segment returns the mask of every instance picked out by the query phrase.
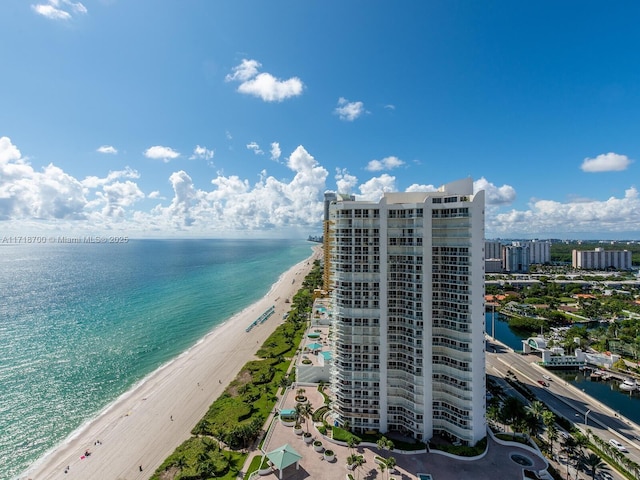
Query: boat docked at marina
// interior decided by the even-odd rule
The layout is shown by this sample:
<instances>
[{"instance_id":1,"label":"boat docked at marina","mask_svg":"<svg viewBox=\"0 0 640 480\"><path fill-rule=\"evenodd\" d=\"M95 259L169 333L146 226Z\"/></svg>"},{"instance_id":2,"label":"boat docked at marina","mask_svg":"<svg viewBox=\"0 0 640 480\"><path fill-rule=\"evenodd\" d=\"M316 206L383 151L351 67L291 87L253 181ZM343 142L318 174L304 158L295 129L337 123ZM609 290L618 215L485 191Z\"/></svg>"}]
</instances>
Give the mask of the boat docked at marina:
<instances>
[{"instance_id":1,"label":"boat docked at marina","mask_svg":"<svg viewBox=\"0 0 640 480\"><path fill-rule=\"evenodd\" d=\"M620 390L627 391L635 391L639 389L640 387L636 380L632 379L625 379L619 386Z\"/></svg>"},{"instance_id":2,"label":"boat docked at marina","mask_svg":"<svg viewBox=\"0 0 640 480\"><path fill-rule=\"evenodd\" d=\"M606 371L602 370L594 370L590 375L591 381L607 380L609 376L608 375Z\"/></svg>"}]
</instances>

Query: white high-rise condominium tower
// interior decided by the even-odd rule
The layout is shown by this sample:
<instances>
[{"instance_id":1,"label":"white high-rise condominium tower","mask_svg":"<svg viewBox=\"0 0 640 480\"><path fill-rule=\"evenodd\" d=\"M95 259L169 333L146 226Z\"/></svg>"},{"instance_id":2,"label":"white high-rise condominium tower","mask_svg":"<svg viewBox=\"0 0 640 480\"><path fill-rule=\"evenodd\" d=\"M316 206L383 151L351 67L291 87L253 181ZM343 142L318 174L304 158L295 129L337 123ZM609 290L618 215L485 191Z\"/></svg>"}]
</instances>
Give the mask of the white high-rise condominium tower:
<instances>
[{"instance_id":1,"label":"white high-rise condominium tower","mask_svg":"<svg viewBox=\"0 0 640 480\"><path fill-rule=\"evenodd\" d=\"M378 430L382 432L397 431L425 442L436 433L447 434L465 444L472 445L485 436L484 279L484 191L473 194L472 179L465 179L442 186L437 192L388 193L378 202L336 200L329 206L330 253L330 281L334 303L335 352L332 385L336 398L333 405L338 421L357 431Z\"/></svg>"}]
</instances>

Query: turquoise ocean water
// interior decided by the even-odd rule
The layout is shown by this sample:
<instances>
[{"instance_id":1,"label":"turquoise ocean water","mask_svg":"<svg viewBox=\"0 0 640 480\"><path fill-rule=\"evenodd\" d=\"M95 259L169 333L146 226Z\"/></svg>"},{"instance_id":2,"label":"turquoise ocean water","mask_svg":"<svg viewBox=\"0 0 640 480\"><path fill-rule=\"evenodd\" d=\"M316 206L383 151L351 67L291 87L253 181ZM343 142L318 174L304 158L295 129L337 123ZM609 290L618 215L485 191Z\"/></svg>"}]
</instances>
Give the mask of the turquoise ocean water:
<instances>
[{"instance_id":1,"label":"turquoise ocean water","mask_svg":"<svg viewBox=\"0 0 640 480\"><path fill-rule=\"evenodd\" d=\"M311 254L312 244L305 241L269 240L132 240L125 244L0 245L0 479L15 478L46 453L96 416L118 397L150 373L192 346L209 331L266 294L282 272Z\"/></svg>"}]
</instances>

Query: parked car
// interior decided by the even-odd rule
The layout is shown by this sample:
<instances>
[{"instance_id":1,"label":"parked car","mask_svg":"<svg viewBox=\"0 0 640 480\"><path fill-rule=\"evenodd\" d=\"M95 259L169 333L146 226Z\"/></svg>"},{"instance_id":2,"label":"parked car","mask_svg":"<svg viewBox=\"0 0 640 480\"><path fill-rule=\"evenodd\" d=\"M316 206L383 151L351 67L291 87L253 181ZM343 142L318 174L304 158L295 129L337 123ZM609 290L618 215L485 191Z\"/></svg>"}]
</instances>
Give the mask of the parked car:
<instances>
[{"instance_id":1,"label":"parked car","mask_svg":"<svg viewBox=\"0 0 640 480\"><path fill-rule=\"evenodd\" d=\"M627 448L622 444L616 440L614 439L610 439L609 441L610 445L611 445L617 449L618 451L626 453L628 452Z\"/></svg>"}]
</instances>

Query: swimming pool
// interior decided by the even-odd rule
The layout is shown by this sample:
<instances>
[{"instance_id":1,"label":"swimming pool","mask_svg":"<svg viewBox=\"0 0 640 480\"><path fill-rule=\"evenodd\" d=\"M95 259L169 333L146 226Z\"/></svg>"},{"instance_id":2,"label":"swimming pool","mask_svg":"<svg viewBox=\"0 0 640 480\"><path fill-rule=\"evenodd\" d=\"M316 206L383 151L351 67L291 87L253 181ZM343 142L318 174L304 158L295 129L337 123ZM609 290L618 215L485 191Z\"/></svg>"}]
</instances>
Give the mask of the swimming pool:
<instances>
[{"instance_id":1,"label":"swimming pool","mask_svg":"<svg viewBox=\"0 0 640 480\"><path fill-rule=\"evenodd\" d=\"M421 473L416 474L418 475L419 480L433 480L431 475L429 474Z\"/></svg>"}]
</instances>

